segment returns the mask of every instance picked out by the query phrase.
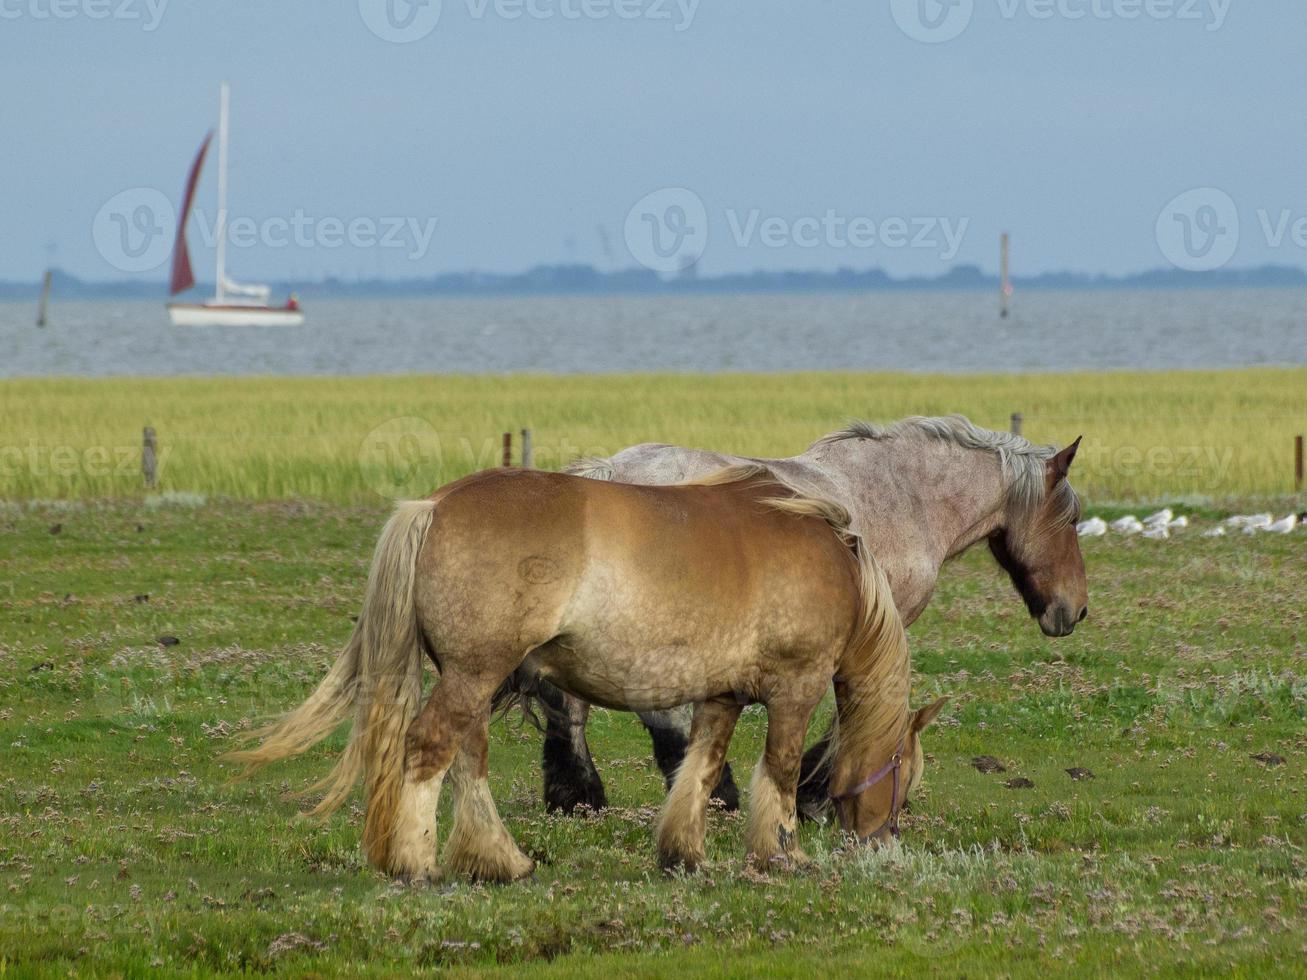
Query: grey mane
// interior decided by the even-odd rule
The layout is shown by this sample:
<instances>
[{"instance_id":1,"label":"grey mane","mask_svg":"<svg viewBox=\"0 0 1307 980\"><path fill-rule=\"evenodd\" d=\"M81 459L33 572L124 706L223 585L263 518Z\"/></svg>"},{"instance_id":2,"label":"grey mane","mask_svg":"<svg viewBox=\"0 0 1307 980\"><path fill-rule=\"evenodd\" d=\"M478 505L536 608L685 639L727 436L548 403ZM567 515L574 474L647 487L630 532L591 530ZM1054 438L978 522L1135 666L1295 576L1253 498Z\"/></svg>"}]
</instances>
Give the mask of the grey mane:
<instances>
[{"instance_id":1,"label":"grey mane","mask_svg":"<svg viewBox=\"0 0 1307 980\"><path fill-rule=\"evenodd\" d=\"M1019 519L1028 518L1044 503L1046 463L1059 451L1052 445L1035 445L1019 435L980 428L964 416L955 414L941 417L912 416L886 425L856 420L849 422L845 427L818 440L818 444L857 439L880 441L894 439L932 439L950 442L962 448L992 452L997 458L1007 484L1005 503L1011 517ZM1072 520L1078 508L1078 498L1064 480L1056 490L1053 505L1045 516L1045 523L1052 529Z\"/></svg>"},{"instance_id":2,"label":"grey mane","mask_svg":"<svg viewBox=\"0 0 1307 980\"><path fill-rule=\"evenodd\" d=\"M565 469L565 473L604 481L614 481L616 474L611 460L596 456L584 456L574 459Z\"/></svg>"}]
</instances>

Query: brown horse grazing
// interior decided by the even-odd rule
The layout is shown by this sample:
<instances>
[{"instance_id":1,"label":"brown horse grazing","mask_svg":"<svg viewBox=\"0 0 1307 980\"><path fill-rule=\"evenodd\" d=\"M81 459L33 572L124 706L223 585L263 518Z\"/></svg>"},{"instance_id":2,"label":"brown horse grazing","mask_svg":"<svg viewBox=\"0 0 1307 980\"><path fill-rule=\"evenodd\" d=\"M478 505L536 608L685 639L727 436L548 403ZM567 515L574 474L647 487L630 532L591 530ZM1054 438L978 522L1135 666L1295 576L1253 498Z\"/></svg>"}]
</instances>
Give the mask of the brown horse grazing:
<instances>
[{"instance_id":1,"label":"brown horse grazing","mask_svg":"<svg viewBox=\"0 0 1307 980\"><path fill-rule=\"evenodd\" d=\"M922 772L919 735L943 703L910 713L907 638L881 569L848 529L848 515L837 505L798 495L755 466L735 468L690 484L653 489L535 471L487 471L447 485L427 500L400 504L377 544L358 627L329 674L302 706L257 736L262 744L231 755L251 768L304 751L353 713L353 734L315 812L324 815L339 806L362 774L368 804L363 839L371 863L396 876L427 878L437 875L436 814L441 783L448 773L457 798L444 869L479 879L510 880L533 870L500 820L487 783L488 725L495 691L524 663L554 684L591 702L626 710L651 710L698 702L686 754L658 822L658 849L664 866L701 864L707 805L742 707L760 701L769 714L765 753L754 774L746 835L749 853L759 862L796 857L796 787L808 720L834 678L838 735L833 741L831 777L842 827L863 840L879 842L897 831L897 813ZM434 661L441 678L419 713L424 653Z\"/></svg>"}]
</instances>

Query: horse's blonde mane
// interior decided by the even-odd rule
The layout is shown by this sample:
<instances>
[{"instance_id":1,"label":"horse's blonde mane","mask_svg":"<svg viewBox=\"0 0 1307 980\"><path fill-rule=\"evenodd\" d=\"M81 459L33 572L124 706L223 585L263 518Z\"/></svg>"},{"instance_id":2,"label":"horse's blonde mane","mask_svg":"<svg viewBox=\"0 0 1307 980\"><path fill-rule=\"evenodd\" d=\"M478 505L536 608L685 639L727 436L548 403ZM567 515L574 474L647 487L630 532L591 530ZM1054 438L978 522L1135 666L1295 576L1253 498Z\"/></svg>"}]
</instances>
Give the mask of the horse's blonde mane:
<instances>
[{"instance_id":1,"label":"horse's blonde mane","mask_svg":"<svg viewBox=\"0 0 1307 980\"><path fill-rule=\"evenodd\" d=\"M766 465L759 463L745 463L729 466L703 476L680 482L677 486L699 486L708 487L729 485L759 478L760 485L773 485L790 495L765 498L760 502L769 508L803 517L816 517L825 521L843 542L856 554L863 550L860 537L851 530L852 517L845 507L831 500L802 493L781 479Z\"/></svg>"},{"instance_id":2,"label":"horse's blonde mane","mask_svg":"<svg viewBox=\"0 0 1307 980\"><path fill-rule=\"evenodd\" d=\"M884 571L866 549L860 547L855 550L860 566L861 605L859 622L840 661L837 682L844 685L844 696L838 698L837 714L832 720L826 749L812 775L825 771L847 749L883 743L890 752L905 733L908 725L911 672L909 649L905 630Z\"/></svg>"},{"instance_id":3,"label":"horse's blonde mane","mask_svg":"<svg viewBox=\"0 0 1307 980\"><path fill-rule=\"evenodd\" d=\"M764 477L771 483L783 485L770 469L761 463L745 463L725 467L699 477L692 478L679 482L676 486L689 486L711 487L739 483L753 478Z\"/></svg>"},{"instance_id":4,"label":"horse's blonde mane","mask_svg":"<svg viewBox=\"0 0 1307 980\"><path fill-rule=\"evenodd\" d=\"M817 445L860 439L879 441L894 439L931 439L948 442L965 449L987 451L997 458L1006 484L1004 504L1011 524L1028 522L1046 503L1046 464L1058 451L1055 446L1035 444L1016 434L985 429L976 425L962 414L938 417L913 416L885 425L859 420L850 421L845 427L818 440ZM1074 520L1079 509L1078 497L1066 481L1060 481L1049 499L1036 532L1041 535L1056 530Z\"/></svg>"}]
</instances>

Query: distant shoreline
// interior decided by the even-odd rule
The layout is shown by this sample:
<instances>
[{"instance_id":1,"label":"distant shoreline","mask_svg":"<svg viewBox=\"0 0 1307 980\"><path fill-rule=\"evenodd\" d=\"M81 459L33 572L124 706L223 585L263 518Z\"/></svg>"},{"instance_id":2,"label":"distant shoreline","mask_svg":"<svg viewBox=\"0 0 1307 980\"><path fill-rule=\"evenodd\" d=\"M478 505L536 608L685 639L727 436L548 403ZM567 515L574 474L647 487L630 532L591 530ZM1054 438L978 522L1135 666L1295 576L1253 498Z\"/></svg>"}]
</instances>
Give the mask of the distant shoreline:
<instances>
[{"instance_id":1,"label":"distant shoreline","mask_svg":"<svg viewBox=\"0 0 1307 980\"><path fill-rule=\"evenodd\" d=\"M860 292L954 292L998 290L999 279L975 266L960 265L939 276L894 278L879 269L824 272L785 271L667 279L648 270L632 269L604 272L587 265L552 265L510 274L472 272L450 273L423 279L389 280L346 280L329 278L313 282L273 282L274 295L295 291L303 298L349 298L511 297L565 295L685 295ZM1307 270L1282 265L1196 273L1173 269L1158 269L1122 276L1059 272L1013 280L1017 291L1049 291L1296 288L1307 287ZM166 299L165 283L132 280L89 281L55 270L52 293L61 299ZM0 281L0 301L35 301L40 294L41 282ZM212 291L211 285L200 284L195 291L200 296Z\"/></svg>"}]
</instances>

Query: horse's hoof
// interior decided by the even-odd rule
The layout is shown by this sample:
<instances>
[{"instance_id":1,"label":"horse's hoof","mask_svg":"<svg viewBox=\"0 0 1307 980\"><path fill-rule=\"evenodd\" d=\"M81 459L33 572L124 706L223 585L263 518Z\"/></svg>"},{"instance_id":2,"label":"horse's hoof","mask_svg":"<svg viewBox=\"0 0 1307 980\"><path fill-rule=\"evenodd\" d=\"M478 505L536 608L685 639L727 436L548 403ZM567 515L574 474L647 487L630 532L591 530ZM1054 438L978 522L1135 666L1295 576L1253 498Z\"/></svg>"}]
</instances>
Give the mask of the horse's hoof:
<instances>
[{"instance_id":1,"label":"horse's hoof","mask_svg":"<svg viewBox=\"0 0 1307 980\"><path fill-rule=\"evenodd\" d=\"M664 872L671 874L681 872L689 874L694 874L699 870L705 859L703 855L675 854L659 853L659 865Z\"/></svg>"},{"instance_id":2,"label":"horse's hoof","mask_svg":"<svg viewBox=\"0 0 1307 980\"><path fill-rule=\"evenodd\" d=\"M521 862L515 861L492 867L483 867L475 871L470 872L465 875L471 881L492 884L507 884L530 877L534 873L536 866L535 862L524 856Z\"/></svg>"},{"instance_id":3,"label":"horse's hoof","mask_svg":"<svg viewBox=\"0 0 1307 980\"><path fill-rule=\"evenodd\" d=\"M796 848L786 853L783 858L793 871L801 871L812 867L814 863L813 859L803 851Z\"/></svg>"},{"instance_id":4,"label":"horse's hoof","mask_svg":"<svg viewBox=\"0 0 1307 980\"><path fill-rule=\"evenodd\" d=\"M402 872L392 874L392 878L398 883L411 888L425 888L434 884L439 878L438 872L430 871L421 871L419 872Z\"/></svg>"},{"instance_id":5,"label":"horse's hoof","mask_svg":"<svg viewBox=\"0 0 1307 980\"><path fill-rule=\"evenodd\" d=\"M790 850L774 852L764 856L752 851L748 854L746 860L752 867L761 872L796 872L812 866L813 860L802 850L795 848Z\"/></svg>"},{"instance_id":6,"label":"horse's hoof","mask_svg":"<svg viewBox=\"0 0 1307 980\"><path fill-rule=\"evenodd\" d=\"M579 807L594 813L607 807L608 804L603 786L598 783L573 783L555 782L546 786L544 795L547 813L560 812L566 815L573 815Z\"/></svg>"}]
</instances>

